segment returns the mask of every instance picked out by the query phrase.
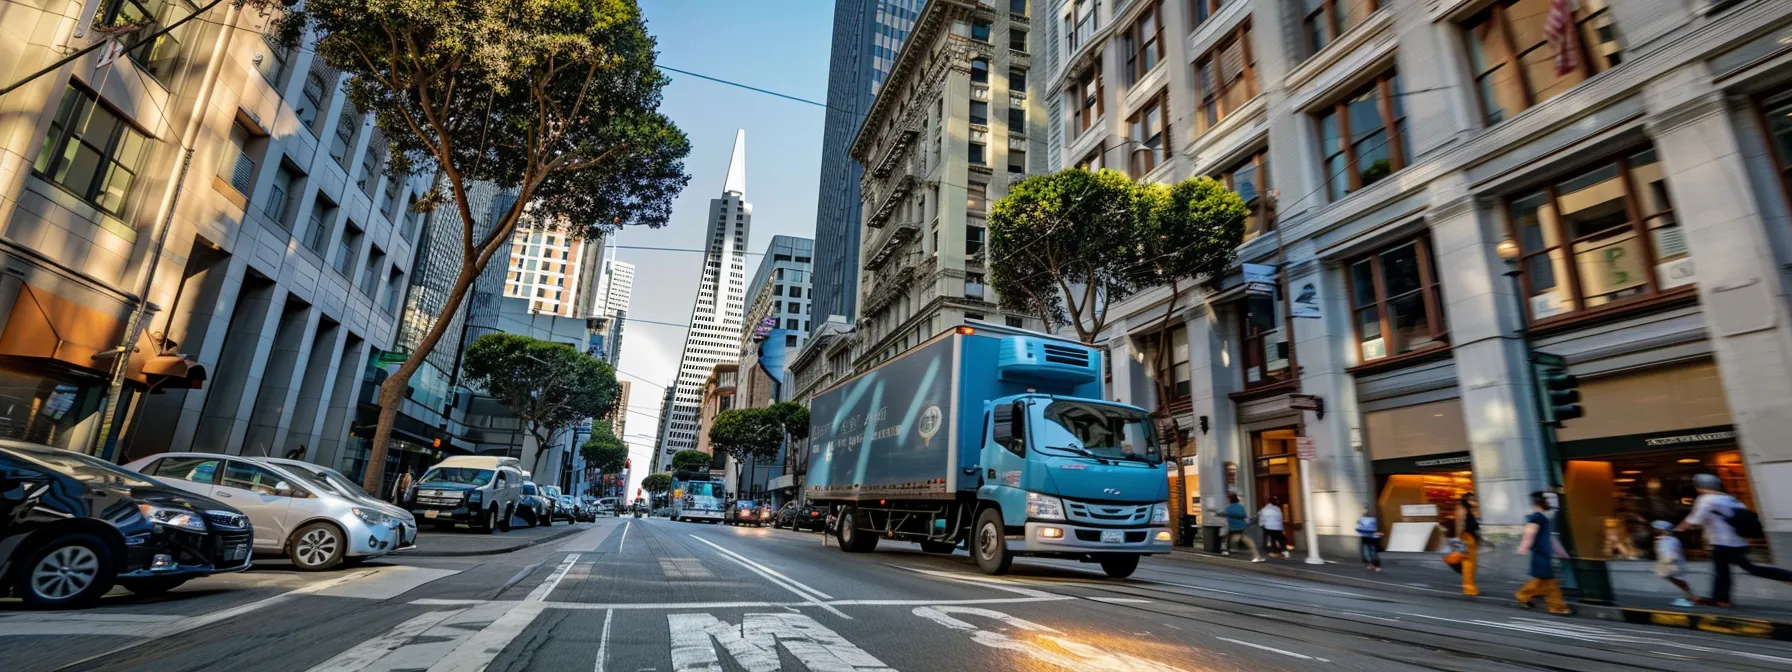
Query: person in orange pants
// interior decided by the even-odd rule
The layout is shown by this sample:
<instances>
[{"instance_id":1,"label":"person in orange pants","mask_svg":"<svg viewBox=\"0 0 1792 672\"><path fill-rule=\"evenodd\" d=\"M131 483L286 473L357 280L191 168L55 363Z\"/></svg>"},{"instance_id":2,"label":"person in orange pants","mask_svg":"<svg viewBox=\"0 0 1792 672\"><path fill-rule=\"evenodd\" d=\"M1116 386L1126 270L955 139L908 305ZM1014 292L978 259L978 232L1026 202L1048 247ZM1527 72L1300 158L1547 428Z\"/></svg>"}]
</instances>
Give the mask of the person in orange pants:
<instances>
[{"instance_id":1,"label":"person in orange pants","mask_svg":"<svg viewBox=\"0 0 1792 672\"><path fill-rule=\"evenodd\" d=\"M1475 579L1480 524L1478 518L1478 502L1474 493L1470 492L1461 495L1455 515L1457 538L1463 545L1463 560L1460 566L1462 577L1462 594L1468 596L1479 596L1479 591Z\"/></svg>"},{"instance_id":2,"label":"person in orange pants","mask_svg":"<svg viewBox=\"0 0 1792 672\"><path fill-rule=\"evenodd\" d=\"M1552 557L1568 557L1559 543L1551 534L1551 521L1547 514L1551 507L1545 492L1532 492L1533 513L1528 516L1522 541L1517 548L1517 554L1530 556L1530 580L1514 595L1522 607L1530 608L1532 601L1538 597L1543 597L1550 614L1567 615L1573 613L1563 599L1559 581L1555 576Z\"/></svg>"}]
</instances>

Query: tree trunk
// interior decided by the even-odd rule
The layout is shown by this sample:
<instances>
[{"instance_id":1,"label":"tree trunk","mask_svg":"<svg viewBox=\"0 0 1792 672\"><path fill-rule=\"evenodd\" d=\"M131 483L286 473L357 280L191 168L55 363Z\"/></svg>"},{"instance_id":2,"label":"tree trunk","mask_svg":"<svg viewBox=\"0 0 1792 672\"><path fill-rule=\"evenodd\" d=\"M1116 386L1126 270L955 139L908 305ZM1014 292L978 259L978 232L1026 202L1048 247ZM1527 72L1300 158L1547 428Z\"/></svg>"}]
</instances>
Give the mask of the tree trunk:
<instances>
[{"instance_id":1,"label":"tree trunk","mask_svg":"<svg viewBox=\"0 0 1792 672\"><path fill-rule=\"evenodd\" d=\"M378 398L380 411L363 477L363 487L369 492L378 492L381 485L392 431L395 425L399 407L410 380L424 362L427 355L444 336L451 321L448 317L457 311L484 265L480 264L463 264L461 272L447 299L444 311L423 337L416 348L391 376L380 385ZM469 221L462 224L470 227Z\"/></svg>"},{"instance_id":2,"label":"tree trunk","mask_svg":"<svg viewBox=\"0 0 1792 672\"><path fill-rule=\"evenodd\" d=\"M1160 416L1169 421L1172 430L1164 442L1167 449L1168 458L1174 465L1173 476L1169 480L1169 500L1167 504L1172 533L1180 542L1182 533L1181 519L1186 502L1185 488L1181 471L1181 444L1170 402L1172 384L1166 381L1165 361L1167 354L1172 347L1169 334L1179 296L1179 283L1174 278L1169 283L1171 295L1157 330L1156 345L1152 357L1153 378L1157 394L1157 411Z\"/></svg>"}]
</instances>

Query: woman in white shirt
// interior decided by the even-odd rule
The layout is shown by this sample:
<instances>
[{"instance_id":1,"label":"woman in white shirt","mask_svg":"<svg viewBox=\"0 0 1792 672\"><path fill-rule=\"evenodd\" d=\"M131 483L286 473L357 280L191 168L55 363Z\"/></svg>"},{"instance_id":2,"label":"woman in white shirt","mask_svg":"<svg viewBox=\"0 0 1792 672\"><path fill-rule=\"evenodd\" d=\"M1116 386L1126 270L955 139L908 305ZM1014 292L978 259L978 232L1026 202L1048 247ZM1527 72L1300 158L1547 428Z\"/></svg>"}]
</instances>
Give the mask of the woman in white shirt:
<instances>
[{"instance_id":1,"label":"woman in white shirt","mask_svg":"<svg viewBox=\"0 0 1792 672\"><path fill-rule=\"evenodd\" d=\"M1264 531L1267 554L1271 556L1279 555L1284 558L1288 557L1286 538L1284 530L1284 514L1279 505L1279 498L1272 496L1269 501L1258 513L1259 522Z\"/></svg>"}]
</instances>

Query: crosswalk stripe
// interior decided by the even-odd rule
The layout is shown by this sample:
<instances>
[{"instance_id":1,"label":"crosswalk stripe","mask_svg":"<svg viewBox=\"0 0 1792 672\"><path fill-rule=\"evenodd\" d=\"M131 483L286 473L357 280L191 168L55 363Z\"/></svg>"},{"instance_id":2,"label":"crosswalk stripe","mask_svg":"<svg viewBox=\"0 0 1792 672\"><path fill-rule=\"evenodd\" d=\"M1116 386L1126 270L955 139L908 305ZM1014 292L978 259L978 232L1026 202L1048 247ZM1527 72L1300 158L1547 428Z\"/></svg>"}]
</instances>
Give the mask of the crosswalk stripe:
<instances>
[{"instance_id":1,"label":"crosswalk stripe","mask_svg":"<svg viewBox=\"0 0 1792 672\"><path fill-rule=\"evenodd\" d=\"M428 672L481 672L518 636L537 618L543 609L541 602L526 602L515 606L484 628L466 640L436 663L428 668Z\"/></svg>"},{"instance_id":2,"label":"crosswalk stripe","mask_svg":"<svg viewBox=\"0 0 1792 672\"><path fill-rule=\"evenodd\" d=\"M444 621L465 611L464 609L427 612L396 626L382 635L365 641L312 668L307 672L361 672L416 637Z\"/></svg>"}]
</instances>

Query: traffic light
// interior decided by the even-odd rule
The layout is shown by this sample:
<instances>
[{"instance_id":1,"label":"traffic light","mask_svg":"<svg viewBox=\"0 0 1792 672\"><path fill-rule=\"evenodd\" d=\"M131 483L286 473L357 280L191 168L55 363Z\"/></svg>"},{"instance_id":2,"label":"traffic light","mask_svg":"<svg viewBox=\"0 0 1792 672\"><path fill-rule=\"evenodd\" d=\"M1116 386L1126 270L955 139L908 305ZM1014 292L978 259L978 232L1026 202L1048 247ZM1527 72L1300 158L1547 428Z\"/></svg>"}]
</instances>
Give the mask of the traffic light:
<instances>
[{"instance_id":1,"label":"traffic light","mask_svg":"<svg viewBox=\"0 0 1792 672\"><path fill-rule=\"evenodd\" d=\"M1556 356L1538 356L1534 363L1539 392L1542 397L1543 423L1558 428L1566 421L1583 417L1585 411L1580 404L1580 395L1578 391L1578 379L1567 372L1566 362Z\"/></svg>"}]
</instances>

